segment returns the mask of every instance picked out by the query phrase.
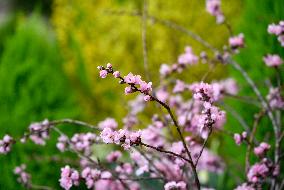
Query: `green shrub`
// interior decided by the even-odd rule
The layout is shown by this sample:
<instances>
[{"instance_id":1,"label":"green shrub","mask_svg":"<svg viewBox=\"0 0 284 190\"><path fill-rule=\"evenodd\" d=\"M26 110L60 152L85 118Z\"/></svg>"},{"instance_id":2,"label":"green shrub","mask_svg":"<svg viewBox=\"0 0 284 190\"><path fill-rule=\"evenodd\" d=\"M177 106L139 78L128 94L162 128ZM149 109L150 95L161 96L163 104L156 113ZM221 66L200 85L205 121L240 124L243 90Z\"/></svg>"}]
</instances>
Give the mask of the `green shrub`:
<instances>
[{"instance_id":1,"label":"green shrub","mask_svg":"<svg viewBox=\"0 0 284 190\"><path fill-rule=\"evenodd\" d=\"M36 15L26 18L21 18L17 24L14 34L10 35L4 43L2 55L0 62L0 125L1 129L0 134L1 138L6 133L19 138L27 128L31 121L38 121L47 118L51 119L69 117L75 118L78 117L79 109L76 105L73 93L70 89L61 66L62 61L55 41L45 22ZM58 153L55 147L55 138L53 138L49 144L44 148L40 149L30 142L26 145L16 144L13 151L8 156L0 156L1 168L1 172L0 185L1 189L20 189L13 174L13 168L21 163L28 163L28 171L34 174L32 179L39 184L47 184L54 186L58 184L59 167L51 161L49 155Z\"/></svg>"}]
</instances>

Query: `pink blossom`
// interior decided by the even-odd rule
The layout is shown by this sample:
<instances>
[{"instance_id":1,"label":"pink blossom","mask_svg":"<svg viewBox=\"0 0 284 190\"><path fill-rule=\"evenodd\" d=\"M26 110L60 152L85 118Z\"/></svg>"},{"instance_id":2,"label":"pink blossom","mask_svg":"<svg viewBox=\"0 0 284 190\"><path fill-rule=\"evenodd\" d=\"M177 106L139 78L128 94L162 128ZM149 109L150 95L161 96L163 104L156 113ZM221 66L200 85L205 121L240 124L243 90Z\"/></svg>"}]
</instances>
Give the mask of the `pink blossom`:
<instances>
[{"instance_id":1,"label":"pink blossom","mask_svg":"<svg viewBox=\"0 0 284 190\"><path fill-rule=\"evenodd\" d=\"M108 63L107 62L107 67L108 69L112 69L112 64Z\"/></svg>"},{"instance_id":2,"label":"pink blossom","mask_svg":"<svg viewBox=\"0 0 284 190\"><path fill-rule=\"evenodd\" d=\"M141 76L139 75L134 75L130 72L127 76L124 77L125 82L129 84L140 84L141 82Z\"/></svg>"},{"instance_id":3,"label":"pink blossom","mask_svg":"<svg viewBox=\"0 0 284 190\"><path fill-rule=\"evenodd\" d=\"M139 90L143 93L147 94L152 91L152 82L146 83L145 81L141 81L139 85L140 85L140 86Z\"/></svg>"},{"instance_id":4,"label":"pink blossom","mask_svg":"<svg viewBox=\"0 0 284 190\"><path fill-rule=\"evenodd\" d=\"M229 38L229 44L232 49L243 48L244 46L244 36L242 33L237 36L234 36Z\"/></svg>"},{"instance_id":5,"label":"pink blossom","mask_svg":"<svg viewBox=\"0 0 284 190\"><path fill-rule=\"evenodd\" d=\"M116 129L118 126L118 124L114 118L109 118L109 117L104 120L98 123L98 127L101 129L108 128L112 129Z\"/></svg>"},{"instance_id":6,"label":"pink blossom","mask_svg":"<svg viewBox=\"0 0 284 190\"><path fill-rule=\"evenodd\" d=\"M71 141L71 148L77 151L84 153L84 155L90 155L92 150L91 147L98 139L96 135L96 134L88 132L89 133L80 133L74 134L70 141Z\"/></svg>"},{"instance_id":7,"label":"pink blossom","mask_svg":"<svg viewBox=\"0 0 284 190\"><path fill-rule=\"evenodd\" d=\"M108 73L106 70L101 70L99 73L100 77L102 78L106 78L106 77Z\"/></svg>"},{"instance_id":8,"label":"pink blossom","mask_svg":"<svg viewBox=\"0 0 284 190\"><path fill-rule=\"evenodd\" d=\"M175 153L180 155L181 154L185 151L184 147L181 141L177 142L172 143L170 150L171 151Z\"/></svg>"},{"instance_id":9,"label":"pink blossom","mask_svg":"<svg viewBox=\"0 0 284 190\"><path fill-rule=\"evenodd\" d=\"M284 99L281 95L279 88L270 88L269 91L269 93L266 98L268 100L269 104L269 106L273 109L283 109L284 107Z\"/></svg>"},{"instance_id":10,"label":"pink blossom","mask_svg":"<svg viewBox=\"0 0 284 190\"><path fill-rule=\"evenodd\" d=\"M146 102L151 100L151 96L149 95L145 95L144 97L144 101L146 101Z\"/></svg>"},{"instance_id":11,"label":"pink blossom","mask_svg":"<svg viewBox=\"0 0 284 190\"><path fill-rule=\"evenodd\" d=\"M271 24L269 25L267 31L268 29L268 33L273 34L278 36L279 35L284 32L284 30L283 26L279 25L277 25L273 23L274 24Z\"/></svg>"},{"instance_id":12,"label":"pink blossom","mask_svg":"<svg viewBox=\"0 0 284 190\"><path fill-rule=\"evenodd\" d=\"M259 146L254 148L254 151L255 155L259 156L263 156L270 148L270 145L264 142L261 142Z\"/></svg>"},{"instance_id":13,"label":"pink blossom","mask_svg":"<svg viewBox=\"0 0 284 190\"><path fill-rule=\"evenodd\" d=\"M185 53L180 55L178 59L178 63L184 65L188 65L186 64L192 65L197 63L198 62L198 58L197 56L193 54L192 49L191 47L187 46L185 49Z\"/></svg>"},{"instance_id":14,"label":"pink blossom","mask_svg":"<svg viewBox=\"0 0 284 190\"><path fill-rule=\"evenodd\" d=\"M134 91L131 86L127 86L126 88L125 86L125 93L126 95L134 92Z\"/></svg>"},{"instance_id":15,"label":"pink blossom","mask_svg":"<svg viewBox=\"0 0 284 190\"><path fill-rule=\"evenodd\" d=\"M160 67L160 72L161 76L166 76L170 74L171 73L171 69L169 65L165 64L162 64Z\"/></svg>"},{"instance_id":16,"label":"pink blossom","mask_svg":"<svg viewBox=\"0 0 284 190\"><path fill-rule=\"evenodd\" d=\"M14 141L12 137L6 134L3 138L4 139L0 140L0 154L6 154L11 151L12 143L13 145Z\"/></svg>"},{"instance_id":17,"label":"pink blossom","mask_svg":"<svg viewBox=\"0 0 284 190\"><path fill-rule=\"evenodd\" d=\"M63 168L61 168L61 177L59 181L60 182L60 186L66 190L69 190L73 185L78 186L79 184L79 175L78 171L74 170L76 169L69 168L71 167L67 165Z\"/></svg>"},{"instance_id":18,"label":"pink blossom","mask_svg":"<svg viewBox=\"0 0 284 190\"><path fill-rule=\"evenodd\" d=\"M266 177L269 173L269 169L265 163L256 163L255 165L251 166L251 167L248 172L247 175L248 180L253 183L256 183L260 181L261 179Z\"/></svg>"},{"instance_id":19,"label":"pink blossom","mask_svg":"<svg viewBox=\"0 0 284 190\"><path fill-rule=\"evenodd\" d=\"M200 83L195 83L191 85L190 84L190 89L192 90L194 94L193 95L194 99L202 101L207 101L212 102L216 100L215 96L214 95L214 91L213 86L207 83L202 82Z\"/></svg>"},{"instance_id":20,"label":"pink blossom","mask_svg":"<svg viewBox=\"0 0 284 190\"><path fill-rule=\"evenodd\" d=\"M183 181L178 182L172 181L170 182L169 182L164 185L164 189L167 190L186 190L186 183Z\"/></svg>"},{"instance_id":21,"label":"pink blossom","mask_svg":"<svg viewBox=\"0 0 284 190\"><path fill-rule=\"evenodd\" d=\"M142 130L142 135L141 137L143 141L144 142L148 144L153 144L159 147L159 146L163 146L165 142L164 138L162 137L162 133L161 129L157 128L152 125L149 125L148 127Z\"/></svg>"},{"instance_id":22,"label":"pink blossom","mask_svg":"<svg viewBox=\"0 0 284 190\"><path fill-rule=\"evenodd\" d=\"M120 72L119 71L115 71L113 74L113 75L115 78L119 78L120 76Z\"/></svg>"},{"instance_id":23,"label":"pink blossom","mask_svg":"<svg viewBox=\"0 0 284 190\"><path fill-rule=\"evenodd\" d=\"M279 35L281 36L277 36L279 37L277 38L283 48L284 46L284 35Z\"/></svg>"},{"instance_id":24,"label":"pink blossom","mask_svg":"<svg viewBox=\"0 0 284 190\"><path fill-rule=\"evenodd\" d=\"M41 122L33 123L29 126L30 133L31 133L29 137L34 143L40 145L44 145L46 144L45 140L48 139L49 139L49 131L50 125L48 120L46 118L45 120Z\"/></svg>"},{"instance_id":25,"label":"pink blossom","mask_svg":"<svg viewBox=\"0 0 284 190\"><path fill-rule=\"evenodd\" d=\"M113 163L111 162L116 162L120 157L121 159L122 153L119 151L115 151L111 152L110 154L108 154L106 158L108 162Z\"/></svg>"},{"instance_id":26,"label":"pink blossom","mask_svg":"<svg viewBox=\"0 0 284 190\"><path fill-rule=\"evenodd\" d=\"M104 128L102 132L100 134L101 139L102 137L103 142L107 144L112 143L114 143L115 134L113 130L109 128Z\"/></svg>"},{"instance_id":27,"label":"pink blossom","mask_svg":"<svg viewBox=\"0 0 284 190\"><path fill-rule=\"evenodd\" d=\"M89 167L85 167L87 168L84 168L81 174L82 178L84 178L85 179L87 188L90 189L94 187L95 185L95 181L97 181L101 176L101 171L97 170L98 169L93 169Z\"/></svg>"},{"instance_id":28,"label":"pink blossom","mask_svg":"<svg viewBox=\"0 0 284 190\"><path fill-rule=\"evenodd\" d=\"M269 54L263 58L264 61L267 66L271 67L275 67L280 65L283 64L283 60L281 59L279 55L273 54L275 55Z\"/></svg>"},{"instance_id":29,"label":"pink blossom","mask_svg":"<svg viewBox=\"0 0 284 190\"><path fill-rule=\"evenodd\" d=\"M133 170L133 168L131 164L129 163L124 163L122 164L121 164L117 166L116 165L115 171L120 174L124 174L128 175L132 174Z\"/></svg>"},{"instance_id":30,"label":"pink blossom","mask_svg":"<svg viewBox=\"0 0 284 190\"><path fill-rule=\"evenodd\" d=\"M139 176L146 172L149 172L149 164L148 160L137 151L132 151L130 157L131 155L131 159L138 165L137 171L136 169L135 173L138 177ZM146 156L149 157L149 155Z\"/></svg>"},{"instance_id":31,"label":"pink blossom","mask_svg":"<svg viewBox=\"0 0 284 190\"><path fill-rule=\"evenodd\" d=\"M58 149L62 152L63 152L67 149L68 143L68 137L64 135L61 135L58 139L58 141L56 145Z\"/></svg>"},{"instance_id":32,"label":"pink blossom","mask_svg":"<svg viewBox=\"0 0 284 190\"><path fill-rule=\"evenodd\" d=\"M225 19L223 14L221 10L221 1L219 0L206 0L206 8L207 12L211 14L211 15L216 17L216 22L219 23L223 23Z\"/></svg>"},{"instance_id":33,"label":"pink blossom","mask_svg":"<svg viewBox=\"0 0 284 190\"><path fill-rule=\"evenodd\" d=\"M167 102L165 101L169 98L169 94L165 88L161 88L156 91L156 96L160 101L165 102Z\"/></svg>"},{"instance_id":34,"label":"pink blossom","mask_svg":"<svg viewBox=\"0 0 284 190\"><path fill-rule=\"evenodd\" d=\"M238 145L240 145L242 141L242 138L240 134L235 133L234 136L235 143Z\"/></svg>"},{"instance_id":35,"label":"pink blossom","mask_svg":"<svg viewBox=\"0 0 284 190\"><path fill-rule=\"evenodd\" d=\"M242 184L233 190L257 190L255 188L250 185L246 183L244 183Z\"/></svg>"},{"instance_id":36,"label":"pink blossom","mask_svg":"<svg viewBox=\"0 0 284 190\"><path fill-rule=\"evenodd\" d=\"M185 83L183 81L179 80L178 81L177 79L176 84L173 90L173 93L178 93L183 92L186 88L187 87Z\"/></svg>"},{"instance_id":37,"label":"pink blossom","mask_svg":"<svg viewBox=\"0 0 284 190\"><path fill-rule=\"evenodd\" d=\"M18 176L17 181L25 186L28 186L30 184L31 176L31 175L24 170L26 170L26 166L27 165L23 164L22 165L15 167L14 172L14 174Z\"/></svg>"}]
</instances>

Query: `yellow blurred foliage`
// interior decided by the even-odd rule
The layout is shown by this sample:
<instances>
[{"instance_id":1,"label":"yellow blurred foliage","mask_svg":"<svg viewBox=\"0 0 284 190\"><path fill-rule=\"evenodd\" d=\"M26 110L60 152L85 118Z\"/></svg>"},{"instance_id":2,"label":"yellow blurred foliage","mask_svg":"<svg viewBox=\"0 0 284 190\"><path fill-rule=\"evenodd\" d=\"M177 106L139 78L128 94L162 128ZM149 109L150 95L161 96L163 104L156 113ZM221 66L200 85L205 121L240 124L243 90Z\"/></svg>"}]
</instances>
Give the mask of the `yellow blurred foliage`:
<instances>
[{"instance_id":1,"label":"yellow blurred foliage","mask_svg":"<svg viewBox=\"0 0 284 190\"><path fill-rule=\"evenodd\" d=\"M52 20L64 57L66 61L65 66L66 71L77 90L87 116L95 117L100 119L109 115L116 117L124 116L125 112L123 89L114 79L107 79L103 80L98 78L97 66L110 62L124 74L131 72L144 76L141 31L141 18L138 16L132 16L126 13L120 15L111 13L108 11L123 11L130 12L137 11L142 12L143 0L54 0ZM205 1L197 0L148 0L148 14L164 20L169 20L187 28L196 33L209 42L220 48L227 41L228 33L224 25L215 25L215 18L208 14L205 10ZM185 34L162 25L148 20L147 25L147 39L149 70L152 76L153 83L157 85L159 81L158 75L160 63L175 63L178 55L182 53L186 45L192 46L196 55L206 49L197 42ZM235 22L235 17L240 11L241 2L234 0L222 1L222 8L229 22ZM197 80L200 75L205 72L206 67L204 65L188 69L185 74L181 77L188 82ZM214 78L222 77L224 72L220 68L210 77ZM99 112L103 109L103 113Z\"/></svg>"}]
</instances>

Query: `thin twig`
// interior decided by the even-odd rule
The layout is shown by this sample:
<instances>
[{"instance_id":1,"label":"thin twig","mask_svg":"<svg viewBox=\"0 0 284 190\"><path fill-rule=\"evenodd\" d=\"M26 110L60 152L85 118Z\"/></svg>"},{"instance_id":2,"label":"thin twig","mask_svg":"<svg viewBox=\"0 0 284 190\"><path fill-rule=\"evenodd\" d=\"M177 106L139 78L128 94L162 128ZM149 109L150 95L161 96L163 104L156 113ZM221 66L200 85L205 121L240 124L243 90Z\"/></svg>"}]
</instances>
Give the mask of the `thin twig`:
<instances>
[{"instance_id":1,"label":"thin twig","mask_svg":"<svg viewBox=\"0 0 284 190\"><path fill-rule=\"evenodd\" d=\"M51 125L68 124L72 124L82 126L93 129L100 130L98 127L82 121L69 119L59 119L61 120L57 120L51 121L48 123Z\"/></svg>"},{"instance_id":2,"label":"thin twig","mask_svg":"<svg viewBox=\"0 0 284 190\"><path fill-rule=\"evenodd\" d=\"M259 90L256 86L252 79L248 76L247 72L236 62L230 58L226 61L231 64L232 64L234 68L240 72L246 80L253 90L255 94L256 94L262 105L265 110L267 110L267 112L268 116L272 123L275 137L275 150L274 159L275 163L278 163L279 159L280 149L279 136L280 138L280 131L276 121L269 105L265 100L261 94Z\"/></svg>"},{"instance_id":3,"label":"thin twig","mask_svg":"<svg viewBox=\"0 0 284 190\"><path fill-rule=\"evenodd\" d=\"M178 157L188 162L188 163L192 162L190 160L180 155L170 151L165 150L161 148L157 147L147 144L146 144L142 142L140 144L143 146L153 149L159 152L165 153L173 156Z\"/></svg>"},{"instance_id":4,"label":"thin twig","mask_svg":"<svg viewBox=\"0 0 284 190\"><path fill-rule=\"evenodd\" d=\"M202 147L197 158L195 163L195 167L197 167L198 162L200 158L207 143L212 132L212 125L209 129L208 137L204 140Z\"/></svg>"},{"instance_id":5,"label":"thin twig","mask_svg":"<svg viewBox=\"0 0 284 190\"><path fill-rule=\"evenodd\" d=\"M252 132L251 132L249 137L247 149L246 153L245 164L245 169L246 173L248 172L250 165L249 160L250 154L252 147L253 143L253 139L255 138L256 131L259 123L261 119L265 113L262 109L258 114L255 115L255 120L254 120Z\"/></svg>"}]
</instances>

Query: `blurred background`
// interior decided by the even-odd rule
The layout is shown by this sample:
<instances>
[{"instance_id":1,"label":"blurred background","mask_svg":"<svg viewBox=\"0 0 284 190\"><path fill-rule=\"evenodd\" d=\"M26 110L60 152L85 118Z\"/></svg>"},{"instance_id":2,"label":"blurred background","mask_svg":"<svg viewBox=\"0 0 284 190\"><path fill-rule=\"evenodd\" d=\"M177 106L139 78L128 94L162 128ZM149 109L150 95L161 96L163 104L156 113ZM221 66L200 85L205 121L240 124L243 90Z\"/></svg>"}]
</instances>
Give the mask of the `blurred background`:
<instances>
[{"instance_id":1,"label":"blurred background","mask_svg":"<svg viewBox=\"0 0 284 190\"><path fill-rule=\"evenodd\" d=\"M18 138L27 128L32 121L39 121L45 118L53 119L68 118L78 119L94 123L107 117L122 118L127 112L124 105L128 98L124 96L122 88L111 80L99 80L97 66L110 62L124 74L129 72L138 73L145 77L143 65L143 52L141 34L142 18L131 13L142 12L143 0L50 0L0 0L0 137L7 133ZM276 22L284 18L284 0L227 0L222 2L222 9L235 34L243 32L246 39L246 48L235 57L257 82L275 74L265 67L261 58L267 53L277 53L284 56L284 52L275 38L267 34L267 27L269 23ZM33 182L37 184L47 184L58 189L58 183L60 167L72 161L74 155L66 153L64 159L59 157L60 153L55 147L57 136L53 135L47 146L41 148L29 142L25 145L17 144L12 152L6 156L0 156L0 190L21 189L12 171L15 166L24 163L28 164L28 169L33 175ZM225 25L215 25L215 18L209 15L205 10L205 1L195 0L148 0L148 14L157 18L174 22L196 33L209 42L220 48L227 43L229 35ZM182 53L186 45L192 46L194 53L198 54L205 49L185 34L156 22L147 20L147 40L149 68L154 86L159 84L158 72L160 64L176 62L178 55ZM243 172L245 147L237 147L229 136L220 136L210 142L211 149L223 156L229 169L220 176L213 176L208 174L204 177L207 183L219 189L232 189L236 184L245 178ZM240 94L253 95L250 90L238 73L229 67L219 67L209 76L209 80L218 79L233 76L238 80L240 88ZM224 101L241 114L248 125L252 124L252 115L259 110L244 104L240 104L231 99ZM200 79L207 69L206 65L199 65L191 68L181 78L189 83ZM228 121L225 128L233 132L241 132L242 128L233 116L228 112ZM259 136L270 130L270 122L263 119ZM65 132L71 134L79 130L66 125ZM268 90L266 84L258 83L264 95Z\"/></svg>"}]
</instances>

